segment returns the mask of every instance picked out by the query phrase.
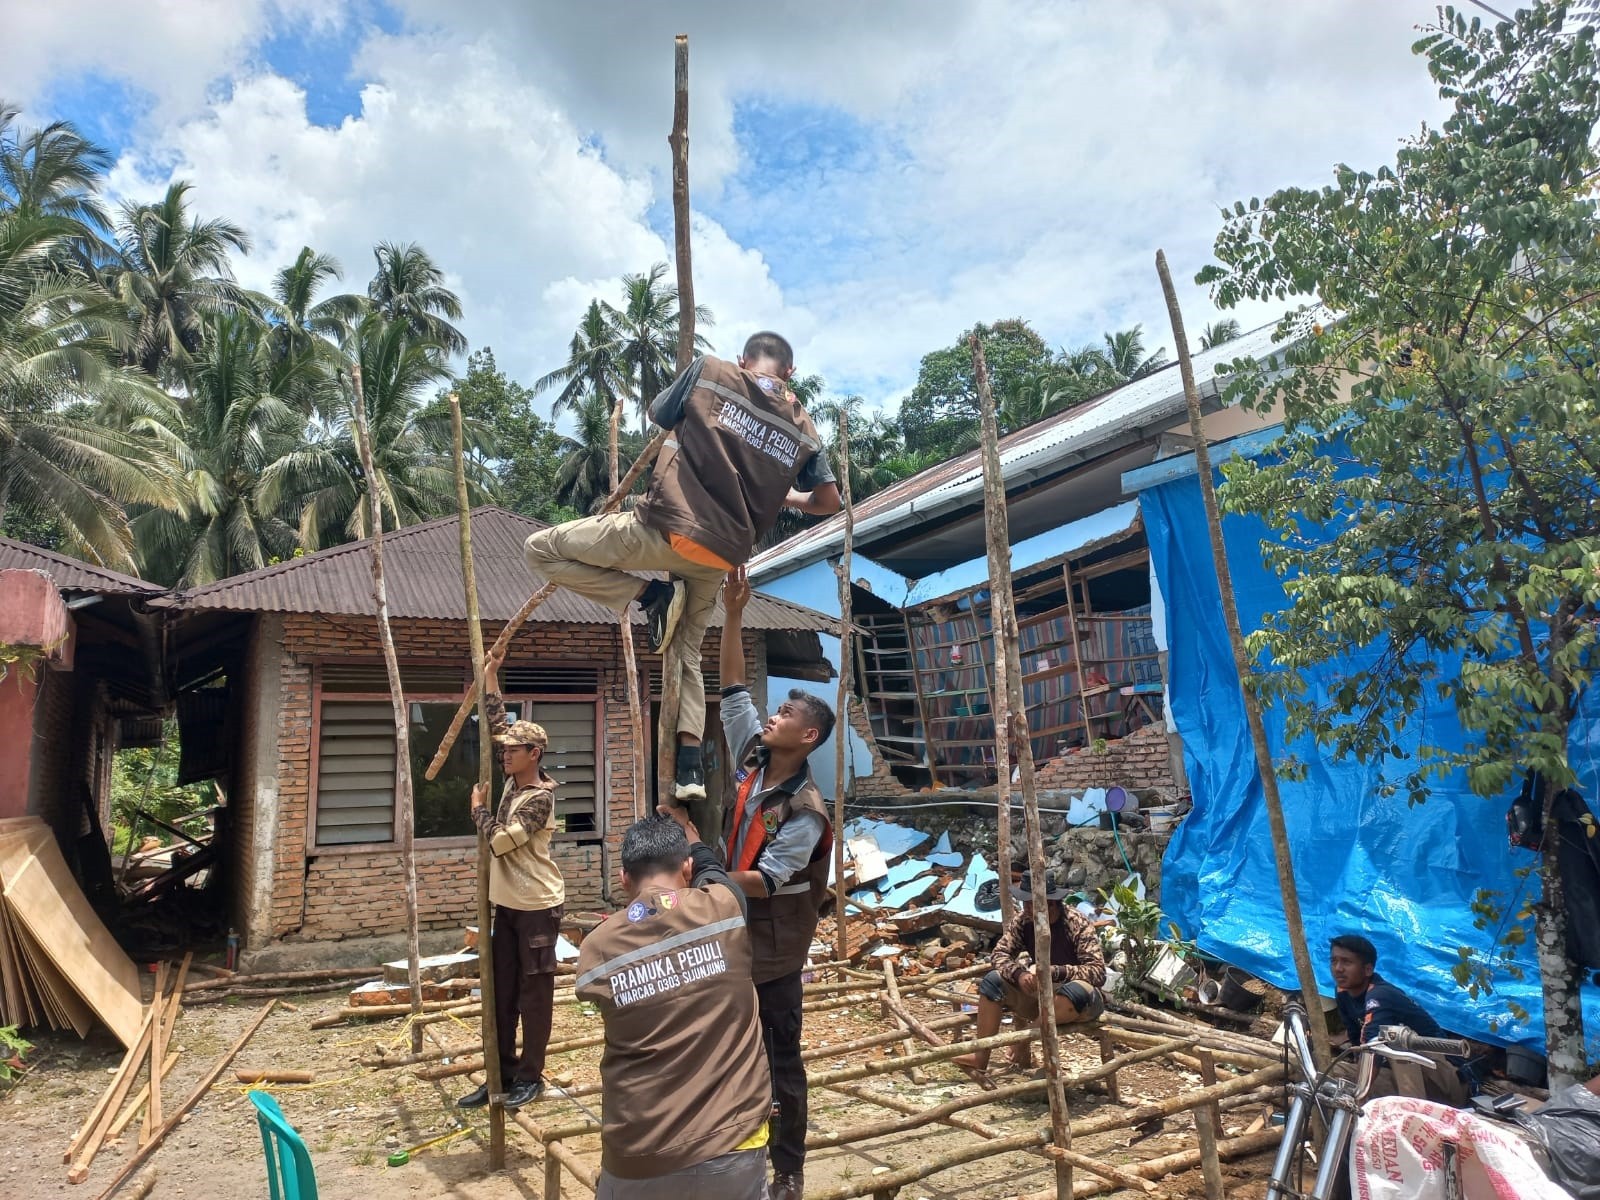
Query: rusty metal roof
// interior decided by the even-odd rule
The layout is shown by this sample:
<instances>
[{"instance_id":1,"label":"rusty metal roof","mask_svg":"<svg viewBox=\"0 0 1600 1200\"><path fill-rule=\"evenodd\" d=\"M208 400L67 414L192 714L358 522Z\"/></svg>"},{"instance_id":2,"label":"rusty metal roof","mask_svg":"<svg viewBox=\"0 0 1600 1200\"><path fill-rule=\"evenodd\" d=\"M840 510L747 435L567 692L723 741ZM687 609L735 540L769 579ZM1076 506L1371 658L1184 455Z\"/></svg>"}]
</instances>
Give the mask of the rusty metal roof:
<instances>
[{"instance_id":1,"label":"rusty metal roof","mask_svg":"<svg viewBox=\"0 0 1600 1200\"><path fill-rule=\"evenodd\" d=\"M369 540L360 540L162 598L153 604L183 611L216 610L374 615L375 610ZM451 516L409 526L384 535L386 585L391 617L466 620L457 517ZM526 567L521 550L528 535L547 524L498 507L486 506L472 509L472 540L481 620L508 621L543 581ZM756 591L745 612L745 626L750 629L837 633L837 621L819 612ZM537 622L614 625L618 617L607 608L560 588L531 615ZM664 577L659 573L638 571L640 579ZM722 624L720 604L712 625Z\"/></svg>"},{"instance_id":2,"label":"rusty metal roof","mask_svg":"<svg viewBox=\"0 0 1600 1200\"><path fill-rule=\"evenodd\" d=\"M58 590L124 595L152 595L164 589L159 585L9 538L0 537L0 569L22 569L42 571L50 576Z\"/></svg>"}]
</instances>

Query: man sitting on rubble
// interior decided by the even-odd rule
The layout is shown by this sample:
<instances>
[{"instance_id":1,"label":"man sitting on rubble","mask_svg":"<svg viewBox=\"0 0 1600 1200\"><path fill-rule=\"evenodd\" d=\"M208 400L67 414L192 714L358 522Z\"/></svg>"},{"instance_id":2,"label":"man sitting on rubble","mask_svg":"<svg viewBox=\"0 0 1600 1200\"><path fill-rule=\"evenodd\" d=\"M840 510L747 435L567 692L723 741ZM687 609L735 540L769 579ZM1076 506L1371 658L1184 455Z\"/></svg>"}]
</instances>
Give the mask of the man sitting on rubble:
<instances>
[{"instance_id":1,"label":"man sitting on rubble","mask_svg":"<svg viewBox=\"0 0 1600 1200\"><path fill-rule=\"evenodd\" d=\"M1377 950L1371 941L1358 934L1344 934L1330 939L1330 968L1337 990L1335 1001L1351 1045L1363 1044L1380 1037L1384 1025L1404 1026L1424 1037L1450 1037L1429 1014L1403 991L1376 973ZM1464 1104L1469 1097L1467 1088L1452 1069L1426 1071L1425 1080L1428 1098L1451 1104ZM1396 1094L1398 1087L1392 1071L1386 1065L1378 1071L1370 1095Z\"/></svg>"},{"instance_id":2,"label":"man sitting on rubble","mask_svg":"<svg viewBox=\"0 0 1600 1200\"><path fill-rule=\"evenodd\" d=\"M1104 956L1093 924L1079 913L1060 904L1070 889L1046 875L1043 897L1048 906L1051 952L1050 989L1053 993L1055 1017L1058 1024L1094 1020L1104 1013L1104 999L1099 989L1107 979ZM1040 972L1035 962L1034 891L1030 872L1024 872L1017 889L1022 898L1021 910L1007 925L990 955L993 968L980 982L976 1038L988 1038L999 1031L1003 1006L1012 1009L1020 1023L1033 1023L1039 1018ZM979 1050L952 1061L971 1074L988 1070L989 1050ZM1013 1066L1024 1071L1031 1068L1031 1042L1014 1045L1010 1055Z\"/></svg>"}]
</instances>

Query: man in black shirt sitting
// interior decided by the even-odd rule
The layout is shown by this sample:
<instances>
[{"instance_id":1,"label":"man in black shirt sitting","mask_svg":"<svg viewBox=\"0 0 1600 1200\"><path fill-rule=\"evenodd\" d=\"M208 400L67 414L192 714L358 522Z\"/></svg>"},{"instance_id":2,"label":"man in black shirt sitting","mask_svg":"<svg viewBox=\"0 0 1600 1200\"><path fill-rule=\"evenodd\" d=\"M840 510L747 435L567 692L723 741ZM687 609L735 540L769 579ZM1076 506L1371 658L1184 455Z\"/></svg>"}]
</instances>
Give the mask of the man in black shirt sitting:
<instances>
[{"instance_id":1,"label":"man in black shirt sitting","mask_svg":"<svg viewBox=\"0 0 1600 1200\"><path fill-rule=\"evenodd\" d=\"M1419 1004L1376 972L1377 950L1367 938L1356 934L1345 934L1331 939L1330 966L1337 989L1335 1000L1352 1046L1379 1039L1384 1025L1401 1025L1424 1037L1450 1037ZM1427 1071L1425 1077L1429 1098L1452 1104L1464 1104L1468 1098L1465 1086L1448 1064L1441 1062L1439 1069ZM1371 1095L1393 1094L1396 1089L1392 1072L1386 1066L1378 1072Z\"/></svg>"}]
</instances>

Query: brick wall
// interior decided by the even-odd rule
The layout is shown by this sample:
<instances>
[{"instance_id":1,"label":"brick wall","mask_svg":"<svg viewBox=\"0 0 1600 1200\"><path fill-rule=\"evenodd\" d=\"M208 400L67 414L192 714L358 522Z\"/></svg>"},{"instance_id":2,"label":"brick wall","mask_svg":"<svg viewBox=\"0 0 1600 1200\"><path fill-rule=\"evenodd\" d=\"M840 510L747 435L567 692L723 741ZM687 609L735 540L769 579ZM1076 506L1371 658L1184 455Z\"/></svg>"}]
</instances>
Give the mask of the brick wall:
<instances>
[{"instance_id":1,"label":"brick wall","mask_svg":"<svg viewBox=\"0 0 1600 1200\"><path fill-rule=\"evenodd\" d=\"M313 666L332 659L380 660L375 621L366 618L291 614L284 617L277 714L277 822L270 855L272 877L270 919L260 925L263 939L323 940L400 933L404 927L403 882L397 853L391 848L315 848L311 829ZM558 839L553 851L566 879L568 910L604 908L622 834L636 816L631 761L633 739L618 635L613 627L535 623L514 638L507 666L533 666L543 662L580 662L598 668L604 736L602 798L607 807L607 864L603 866L600 839ZM475 911L475 846L452 839L417 842L419 917L423 929L455 927L470 921ZM462 621L395 621L396 648L403 662L466 662L468 637ZM720 645L715 629L708 636L702 653L714 662ZM759 635L748 634L746 655L758 654ZM640 671L648 673L657 660L641 652ZM484 641L492 641L500 627L485 624Z\"/></svg>"},{"instance_id":2,"label":"brick wall","mask_svg":"<svg viewBox=\"0 0 1600 1200\"><path fill-rule=\"evenodd\" d=\"M1039 787L1066 790L1120 786L1132 791L1153 791L1170 800L1180 792L1171 767L1171 747L1163 725L1156 724L1144 727L1123 738L1105 741L1102 751L1089 747L1071 751L1041 764L1037 776Z\"/></svg>"}]
</instances>

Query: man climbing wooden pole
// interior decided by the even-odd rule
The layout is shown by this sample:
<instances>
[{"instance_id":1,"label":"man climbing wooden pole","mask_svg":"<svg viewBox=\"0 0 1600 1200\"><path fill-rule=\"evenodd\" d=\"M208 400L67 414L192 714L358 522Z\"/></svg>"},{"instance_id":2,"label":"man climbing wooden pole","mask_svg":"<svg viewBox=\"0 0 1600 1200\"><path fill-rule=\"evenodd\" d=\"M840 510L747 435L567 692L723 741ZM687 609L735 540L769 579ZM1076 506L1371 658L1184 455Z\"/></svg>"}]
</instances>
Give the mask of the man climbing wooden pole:
<instances>
[{"instance_id":1,"label":"man climbing wooden pole","mask_svg":"<svg viewBox=\"0 0 1600 1200\"><path fill-rule=\"evenodd\" d=\"M482 832L478 836L477 899L479 978L481 1001L481 1040L490 1112L490 1170L502 1170L505 1162L505 1128L504 1091L500 1068L493 971L485 967L490 961L489 953L492 916L489 894L489 867L491 852ZM487 791L491 783L493 751L484 687L484 652L470 530L470 506L466 482L462 420L459 398L453 391L449 397L453 436L454 470L460 529L460 543L469 639L475 691L478 698L478 784Z\"/></svg>"},{"instance_id":2,"label":"man climbing wooden pole","mask_svg":"<svg viewBox=\"0 0 1600 1200\"><path fill-rule=\"evenodd\" d=\"M980 410L986 529L990 565L991 612L997 664L1005 657L1005 688L995 694L997 743L1009 740L1015 746L1023 798L1031 877L1042 897L1048 886L1030 737L1022 685L1017 623L1011 577L1009 531L1005 485L999 453L995 405L981 341L974 334L971 347ZM1054 1147L1063 1152L1071 1151L1071 1135L1062 1076L1060 1049L1050 967L1052 963L1049 904L1036 902L1033 908L1036 962L1042 964L1040 1008L1041 1035ZM1073 1193L1073 1164L1065 1153L1053 1156L1057 1200L1071 1200ZM1010 870L1009 862L1000 863L1002 875Z\"/></svg>"}]
</instances>

